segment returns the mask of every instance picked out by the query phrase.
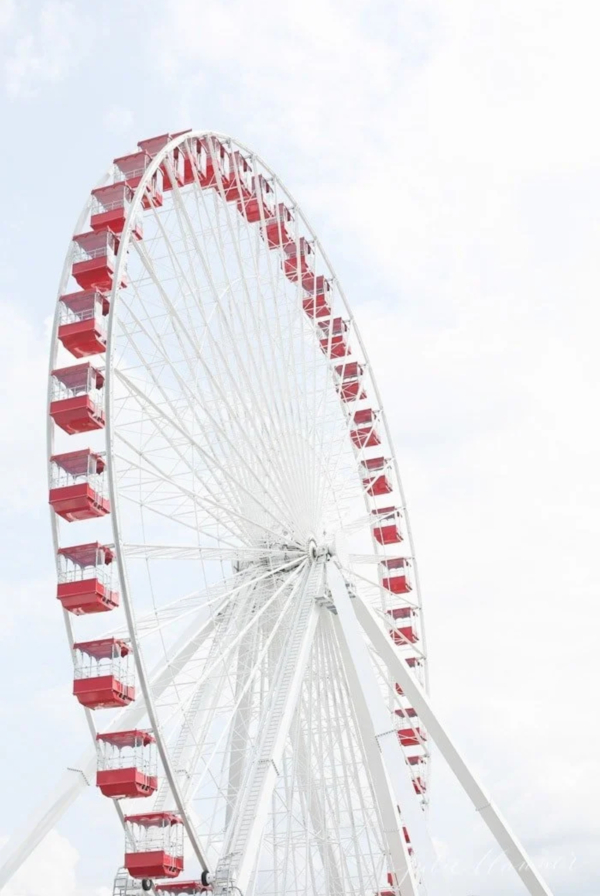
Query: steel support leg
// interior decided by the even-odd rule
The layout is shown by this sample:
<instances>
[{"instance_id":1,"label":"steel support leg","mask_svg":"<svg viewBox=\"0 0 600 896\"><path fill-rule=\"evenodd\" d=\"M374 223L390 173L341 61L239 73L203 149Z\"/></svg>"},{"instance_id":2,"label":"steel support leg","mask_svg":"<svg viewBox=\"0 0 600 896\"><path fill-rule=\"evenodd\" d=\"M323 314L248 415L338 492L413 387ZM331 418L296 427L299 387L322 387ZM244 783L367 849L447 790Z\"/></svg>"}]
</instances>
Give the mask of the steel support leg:
<instances>
[{"instance_id":1,"label":"steel support leg","mask_svg":"<svg viewBox=\"0 0 600 896\"><path fill-rule=\"evenodd\" d=\"M531 862L524 849L496 807L479 783L446 731L432 707L428 697L414 677L381 622L372 609L361 597L355 596L352 601L356 616L365 633L395 680L400 686L423 722L429 734L444 757L460 784L518 874L531 896L552 896L551 891Z\"/></svg>"}]
</instances>

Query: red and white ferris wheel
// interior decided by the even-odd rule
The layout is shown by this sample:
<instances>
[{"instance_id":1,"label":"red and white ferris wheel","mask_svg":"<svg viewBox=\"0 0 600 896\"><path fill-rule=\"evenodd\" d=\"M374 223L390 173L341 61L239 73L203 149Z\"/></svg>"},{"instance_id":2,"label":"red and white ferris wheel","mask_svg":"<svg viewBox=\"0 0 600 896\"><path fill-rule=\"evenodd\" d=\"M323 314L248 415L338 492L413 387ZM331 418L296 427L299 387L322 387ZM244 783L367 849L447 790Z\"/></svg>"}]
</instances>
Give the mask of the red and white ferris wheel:
<instances>
[{"instance_id":1,"label":"red and white ferris wheel","mask_svg":"<svg viewBox=\"0 0 600 896\"><path fill-rule=\"evenodd\" d=\"M272 171L247 147L219 133L188 131L141 141L134 153L117 158L80 213L61 278L51 350L48 425L50 502L58 576L58 589L74 664L73 695L85 709L94 751L66 775L59 795L10 847L0 873L3 884L82 789L93 782L114 804L125 831L125 854L115 887L123 893L146 887L161 893L315 894L326 896L433 896L451 891L433 872L435 862L426 822L430 739L435 742L533 896L551 893L451 742L427 698L427 662L420 595L404 498L386 419L364 346L334 270L299 207Z\"/></svg>"}]
</instances>

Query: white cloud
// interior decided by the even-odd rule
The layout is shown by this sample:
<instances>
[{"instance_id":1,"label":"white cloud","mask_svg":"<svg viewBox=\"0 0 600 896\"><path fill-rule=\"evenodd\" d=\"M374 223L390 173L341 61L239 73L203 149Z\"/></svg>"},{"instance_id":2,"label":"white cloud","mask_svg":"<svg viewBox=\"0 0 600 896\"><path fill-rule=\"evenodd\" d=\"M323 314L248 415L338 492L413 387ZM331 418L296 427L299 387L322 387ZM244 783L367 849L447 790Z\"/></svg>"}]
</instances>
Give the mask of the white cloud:
<instances>
[{"instance_id":1,"label":"white cloud","mask_svg":"<svg viewBox=\"0 0 600 896\"><path fill-rule=\"evenodd\" d=\"M4 896L110 896L112 890L107 887L81 889L77 882L77 866L79 862L79 853L66 838L53 829L39 845L3 890Z\"/></svg>"},{"instance_id":2,"label":"white cloud","mask_svg":"<svg viewBox=\"0 0 600 896\"><path fill-rule=\"evenodd\" d=\"M75 4L66 0L47 0L42 5L32 27L25 20L28 9L21 9L21 29L4 63L4 70L7 94L12 100L34 97L45 83L57 83L64 79L78 64L88 43L89 24Z\"/></svg>"}]
</instances>

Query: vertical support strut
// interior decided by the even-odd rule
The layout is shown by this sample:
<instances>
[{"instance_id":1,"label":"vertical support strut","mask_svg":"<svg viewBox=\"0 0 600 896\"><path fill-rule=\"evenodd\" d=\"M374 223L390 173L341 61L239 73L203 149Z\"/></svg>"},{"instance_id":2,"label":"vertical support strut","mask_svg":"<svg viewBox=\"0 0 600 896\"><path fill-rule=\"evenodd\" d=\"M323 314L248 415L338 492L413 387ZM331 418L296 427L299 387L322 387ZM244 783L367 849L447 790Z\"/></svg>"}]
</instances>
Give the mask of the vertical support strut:
<instances>
[{"instance_id":1,"label":"vertical support strut","mask_svg":"<svg viewBox=\"0 0 600 896\"><path fill-rule=\"evenodd\" d=\"M504 818L483 789L449 736L432 707L429 699L400 656L388 634L371 608L357 595L352 602L356 616L365 633L395 680L400 686L424 723L425 727L455 775L458 781L518 874L531 896L552 896L551 891L531 862L520 842L512 832Z\"/></svg>"},{"instance_id":2,"label":"vertical support strut","mask_svg":"<svg viewBox=\"0 0 600 896\"><path fill-rule=\"evenodd\" d=\"M215 888L219 891L226 891L233 885L243 893L247 891L258 856L273 792L279 777L282 759L311 650L318 617L318 609L314 599L315 589L322 576L322 567L315 564L308 571L304 589L299 595L287 637L280 654L280 659L269 697L268 708L257 752L247 771L240 793L240 802L232 819L224 847L223 856L215 871Z\"/></svg>"}]
</instances>

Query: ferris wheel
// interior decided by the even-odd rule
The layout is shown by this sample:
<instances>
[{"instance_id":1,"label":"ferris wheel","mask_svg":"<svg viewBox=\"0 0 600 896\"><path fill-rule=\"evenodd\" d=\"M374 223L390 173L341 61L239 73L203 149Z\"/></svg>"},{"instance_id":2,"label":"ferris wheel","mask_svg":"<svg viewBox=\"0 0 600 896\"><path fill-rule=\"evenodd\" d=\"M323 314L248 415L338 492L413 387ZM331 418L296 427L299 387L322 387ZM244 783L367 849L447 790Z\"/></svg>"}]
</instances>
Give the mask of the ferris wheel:
<instances>
[{"instance_id":1,"label":"ferris wheel","mask_svg":"<svg viewBox=\"0 0 600 896\"><path fill-rule=\"evenodd\" d=\"M433 739L533 896L550 892L450 741L427 698L427 654L416 566L404 498L386 418L365 348L335 273L300 208L272 171L247 147L219 133L188 131L141 141L134 153L116 158L84 207L65 261L55 316L49 375L49 492L58 576L57 597L62 606L74 667L73 694L85 710L95 749L14 849L0 873L2 883L81 789L91 782L113 803L124 829L124 879L165 894L217 893L412 896L451 892L430 873L435 861L427 828L429 748Z\"/></svg>"}]
</instances>

